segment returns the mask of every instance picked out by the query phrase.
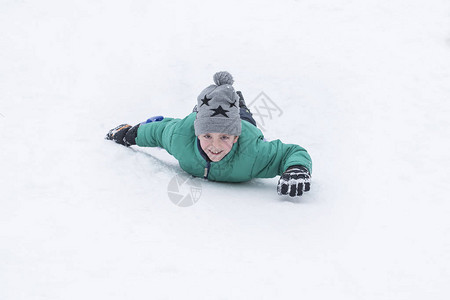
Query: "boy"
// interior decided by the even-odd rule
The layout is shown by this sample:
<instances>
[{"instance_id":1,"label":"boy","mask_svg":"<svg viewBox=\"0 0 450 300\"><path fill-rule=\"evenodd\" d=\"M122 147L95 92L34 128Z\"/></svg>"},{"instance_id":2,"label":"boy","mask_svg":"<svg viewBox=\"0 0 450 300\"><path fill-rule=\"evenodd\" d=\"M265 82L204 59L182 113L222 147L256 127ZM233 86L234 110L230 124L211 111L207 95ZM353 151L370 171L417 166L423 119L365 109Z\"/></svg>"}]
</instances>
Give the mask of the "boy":
<instances>
[{"instance_id":1,"label":"boy","mask_svg":"<svg viewBox=\"0 0 450 300\"><path fill-rule=\"evenodd\" d=\"M106 138L126 146L136 145L144 147L161 147L165 149L178 160L181 168L192 175L214 181L233 182L240 182L247 181L253 178L272 178L281 174L277 189L279 195L300 196L306 191L310 191L311 158L305 149L297 145L291 144L284 144L279 140L269 142L265 141L262 132L256 128L256 124L247 108L241 93L236 93L232 85L234 81L231 75L227 72L217 72L213 78L216 85L210 85L201 92L197 99L197 105L193 112L183 119L165 118L156 122L142 123L132 127L127 124L120 125L110 131Z\"/></svg>"}]
</instances>

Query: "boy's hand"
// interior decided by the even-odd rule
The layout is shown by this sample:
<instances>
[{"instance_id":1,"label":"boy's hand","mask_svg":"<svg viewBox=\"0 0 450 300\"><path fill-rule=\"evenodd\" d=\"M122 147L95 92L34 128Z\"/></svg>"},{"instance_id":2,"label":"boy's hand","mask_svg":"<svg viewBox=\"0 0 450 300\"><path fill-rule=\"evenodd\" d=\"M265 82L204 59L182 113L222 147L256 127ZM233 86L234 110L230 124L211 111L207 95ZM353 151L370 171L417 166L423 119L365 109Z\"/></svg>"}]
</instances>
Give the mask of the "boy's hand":
<instances>
[{"instance_id":1,"label":"boy's hand","mask_svg":"<svg viewBox=\"0 0 450 300\"><path fill-rule=\"evenodd\" d=\"M305 167L301 166L291 166L282 174L279 180L277 190L279 195L288 195L292 197L301 196L305 190L305 192L310 190L310 176L309 172Z\"/></svg>"},{"instance_id":2,"label":"boy's hand","mask_svg":"<svg viewBox=\"0 0 450 300\"><path fill-rule=\"evenodd\" d=\"M140 124L137 125L132 127L131 125L126 124L122 124L110 130L104 139L113 140L117 143L121 144L128 147L136 144L135 139L137 135L137 130Z\"/></svg>"}]
</instances>

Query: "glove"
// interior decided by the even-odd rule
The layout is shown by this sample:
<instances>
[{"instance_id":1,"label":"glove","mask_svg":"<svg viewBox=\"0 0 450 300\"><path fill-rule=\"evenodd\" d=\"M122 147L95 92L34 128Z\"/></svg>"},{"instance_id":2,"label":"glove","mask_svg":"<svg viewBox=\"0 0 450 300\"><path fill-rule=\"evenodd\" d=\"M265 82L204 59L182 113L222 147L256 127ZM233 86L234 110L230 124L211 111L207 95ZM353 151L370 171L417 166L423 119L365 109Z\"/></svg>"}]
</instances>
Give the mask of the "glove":
<instances>
[{"instance_id":1,"label":"glove","mask_svg":"<svg viewBox=\"0 0 450 300\"><path fill-rule=\"evenodd\" d=\"M136 145L136 144L135 140L137 135L137 131L140 125L141 124L138 124L132 127L131 125L126 124L122 124L110 130L106 136L105 139L109 140L113 140L117 143L121 144L127 147L131 146L132 145Z\"/></svg>"},{"instance_id":2,"label":"glove","mask_svg":"<svg viewBox=\"0 0 450 300\"><path fill-rule=\"evenodd\" d=\"M287 169L281 176L278 183L277 191L279 195L288 195L292 197L301 196L305 190L305 192L310 190L310 173L305 167L297 165L299 166L292 166Z\"/></svg>"}]
</instances>

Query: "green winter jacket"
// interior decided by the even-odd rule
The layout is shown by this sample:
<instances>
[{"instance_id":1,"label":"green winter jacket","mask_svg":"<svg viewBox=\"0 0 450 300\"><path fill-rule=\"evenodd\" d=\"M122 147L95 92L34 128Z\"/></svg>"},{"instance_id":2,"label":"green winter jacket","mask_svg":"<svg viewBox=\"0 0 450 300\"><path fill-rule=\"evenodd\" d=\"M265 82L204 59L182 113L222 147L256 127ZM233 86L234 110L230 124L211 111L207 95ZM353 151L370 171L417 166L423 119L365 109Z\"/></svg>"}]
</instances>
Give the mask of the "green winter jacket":
<instances>
[{"instance_id":1,"label":"green winter jacket","mask_svg":"<svg viewBox=\"0 0 450 300\"><path fill-rule=\"evenodd\" d=\"M301 165L305 167L311 172L312 163L309 155L305 149L297 145L291 144L284 144L279 140L269 142L264 140L262 132L247 121L242 121L242 132L238 140L233 146L230 152L219 162L211 162L203 156L194 132L194 121L196 117L195 111L183 119L166 118L161 121L140 125L137 132L136 145L144 147L161 147L178 160L181 168L187 172L197 177L204 177L212 181L233 182L240 182L247 181L253 178L272 178L283 173L289 167L295 165Z\"/></svg>"}]
</instances>

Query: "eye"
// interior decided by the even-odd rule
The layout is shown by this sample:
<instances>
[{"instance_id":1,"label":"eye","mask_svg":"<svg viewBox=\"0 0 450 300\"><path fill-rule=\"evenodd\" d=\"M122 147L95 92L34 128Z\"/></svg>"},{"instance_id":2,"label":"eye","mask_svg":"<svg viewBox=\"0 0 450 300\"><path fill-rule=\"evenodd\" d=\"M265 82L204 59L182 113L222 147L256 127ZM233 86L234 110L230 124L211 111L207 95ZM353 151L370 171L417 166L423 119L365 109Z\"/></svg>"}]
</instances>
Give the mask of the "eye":
<instances>
[{"instance_id":1,"label":"eye","mask_svg":"<svg viewBox=\"0 0 450 300\"><path fill-rule=\"evenodd\" d=\"M209 139L212 137L210 135L206 134L202 137L204 137L204 139Z\"/></svg>"},{"instance_id":2,"label":"eye","mask_svg":"<svg viewBox=\"0 0 450 300\"><path fill-rule=\"evenodd\" d=\"M227 136L222 136L221 139L223 140L227 140L231 137Z\"/></svg>"}]
</instances>

